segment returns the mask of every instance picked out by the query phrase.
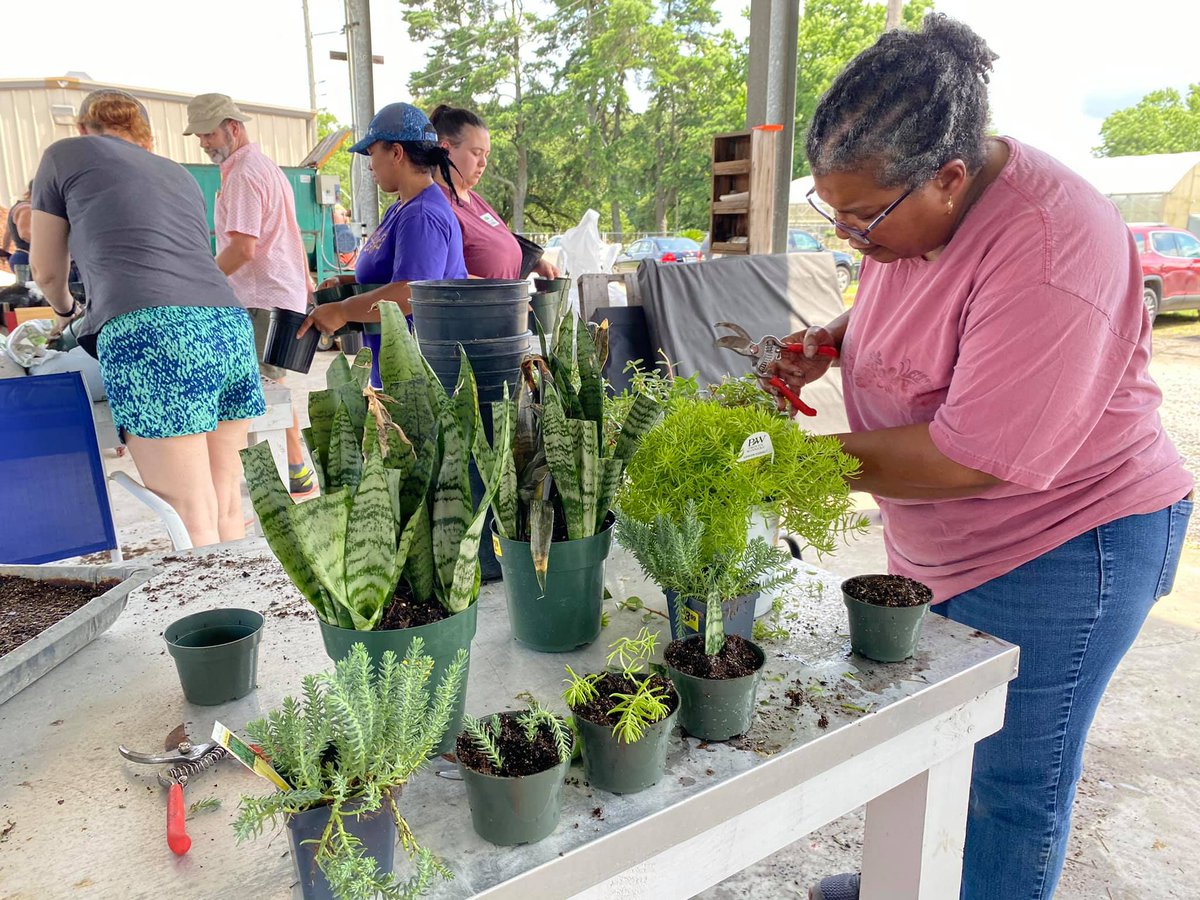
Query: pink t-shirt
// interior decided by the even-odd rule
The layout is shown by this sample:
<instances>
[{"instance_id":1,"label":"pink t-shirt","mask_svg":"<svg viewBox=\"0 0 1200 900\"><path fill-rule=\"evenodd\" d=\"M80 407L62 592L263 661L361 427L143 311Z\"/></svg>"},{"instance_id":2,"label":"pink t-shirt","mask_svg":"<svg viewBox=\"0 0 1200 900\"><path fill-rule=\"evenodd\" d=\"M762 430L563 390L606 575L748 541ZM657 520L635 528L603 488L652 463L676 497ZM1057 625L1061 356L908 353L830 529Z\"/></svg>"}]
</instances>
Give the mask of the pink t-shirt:
<instances>
[{"instance_id":1,"label":"pink t-shirt","mask_svg":"<svg viewBox=\"0 0 1200 900\"><path fill-rule=\"evenodd\" d=\"M1080 177L1045 154L1006 138L1011 155L1003 171L979 198L937 260L906 259L885 265L866 260L841 352L847 411L853 432L928 422L933 443L950 459L1005 480L974 498L942 501L880 500L890 570L928 583L940 602L1003 574L1093 528L1123 516L1157 511L1186 496L1194 483L1158 419L1161 392L1150 377L1151 328L1142 301L1142 277L1134 242L1113 205Z\"/></svg>"},{"instance_id":2,"label":"pink t-shirt","mask_svg":"<svg viewBox=\"0 0 1200 900\"><path fill-rule=\"evenodd\" d=\"M468 273L476 278L519 279L522 257L520 246L502 219L481 196L473 191L457 191L463 205L455 201L447 188L439 183L447 197L461 227L463 243L463 253Z\"/></svg>"},{"instance_id":3,"label":"pink t-shirt","mask_svg":"<svg viewBox=\"0 0 1200 900\"><path fill-rule=\"evenodd\" d=\"M235 152L221 164L222 184L215 203L214 220L218 253L230 244L229 232L237 232L258 238L255 258L230 275L229 280L239 300L248 308L280 308L300 312L305 311L311 283L308 272L308 263L297 222L292 188L282 170L263 154L257 145L249 144Z\"/></svg>"}]
</instances>

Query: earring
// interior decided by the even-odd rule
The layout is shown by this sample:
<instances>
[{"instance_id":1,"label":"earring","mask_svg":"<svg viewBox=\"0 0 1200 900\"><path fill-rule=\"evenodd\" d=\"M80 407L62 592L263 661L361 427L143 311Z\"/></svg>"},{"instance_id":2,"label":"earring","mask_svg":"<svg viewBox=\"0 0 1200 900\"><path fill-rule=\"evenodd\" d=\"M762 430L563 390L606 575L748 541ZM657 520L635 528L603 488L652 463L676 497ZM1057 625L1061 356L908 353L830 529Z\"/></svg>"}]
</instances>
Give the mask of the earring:
<instances>
[{"instance_id":1,"label":"earring","mask_svg":"<svg viewBox=\"0 0 1200 900\"><path fill-rule=\"evenodd\" d=\"M948 214L953 211L954 202L953 204L953 198L948 199L948 207L947 212Z\"/></svg>"}]
</instances>

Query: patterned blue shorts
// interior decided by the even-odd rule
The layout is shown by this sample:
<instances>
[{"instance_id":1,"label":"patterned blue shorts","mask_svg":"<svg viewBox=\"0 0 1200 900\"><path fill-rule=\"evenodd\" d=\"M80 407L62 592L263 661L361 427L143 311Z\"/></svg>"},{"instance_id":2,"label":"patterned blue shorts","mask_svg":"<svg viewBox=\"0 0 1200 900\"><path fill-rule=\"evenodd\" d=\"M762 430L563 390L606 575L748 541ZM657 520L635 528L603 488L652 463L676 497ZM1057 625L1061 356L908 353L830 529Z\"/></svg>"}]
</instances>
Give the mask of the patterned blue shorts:
<instances>
[{"instance_id":1,"label":"patterned blue shorts","mask_svg":"<svg viewBox=\"0 0 1200 900\"><path fill-rule=\"evenodd\" d=\"M215 430L219 421L254 418L266 412L252 327L246 311L239 307L165 307L146 308L121 315L104 324L97 341L97 352L115 427L135 436L153 439L205 433Z\"/></svg>"}]
</instances>

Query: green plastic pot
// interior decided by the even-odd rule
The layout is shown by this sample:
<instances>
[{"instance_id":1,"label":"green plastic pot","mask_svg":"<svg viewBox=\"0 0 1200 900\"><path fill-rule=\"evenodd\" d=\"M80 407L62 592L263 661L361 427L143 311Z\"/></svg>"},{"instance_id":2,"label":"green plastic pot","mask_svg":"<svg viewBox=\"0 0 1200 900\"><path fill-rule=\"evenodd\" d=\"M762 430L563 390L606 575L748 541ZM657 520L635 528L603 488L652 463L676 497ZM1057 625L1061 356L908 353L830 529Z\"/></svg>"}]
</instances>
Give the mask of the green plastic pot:
<instances>
[{"instance_id":1,"label":"green plastic pot","mask_svg":"<svg viewBox=\"0 0 1200 900\"><path fill-rule=\"evenodd\" d=\"M849 579L842 584L843 597L848 613L851 646L853 651L867 658L883 662L900 662L914 655L919 640L928 603L905 607L891 607L877 606L857 599L846 593L845 586L855 579Z\"/></svg>"},{"instance_id":2,"label":"green plastic pot","mask_svg":"<svg viewBox=\"0 0 1200 900\"><path fill-rule=\"evenodd\" d=\"M602 621L605 563L610 553L613 522L611 517L604 530L597 534L580 540L556 542L550 545L545 591L539 586L532 560L530 543L510 540L495 533L493 522L493 549L501 568L511 629L514 639L522 645L541 652L567 652L589 645L599 636Z\"/></svg>"},{"instance_id":3,"label":"green plastic pot","mask_svg":"<svg viewBox=\"0 0 1200 900\"><path fill-rule=\"evenodd\" d=\"M569 291L572 282L570 278L566 277L560 277L555 279L535 278L534 283L535 290L540 293L556 293L561 294Z\"/></svg>"},{"instance_id":4,"label":"green plastic pot","mask_svg":"<svg viewBox=\"0 0 1200 900\"><path fill-rule=\"evenodd\" d=\"M480 837L498 846L511 846L539 841L555 831L561 816L563 785L570 762L570 758L540 773L518 777L500 776L479 772L459 763L470 807L473 827Z\"/></svg>"},{"instance_id":5,"label":"green plastic pot","mask_svg":"<svg viewBox=\"0 0 1200 900\"><path fill-rule=\"evenodd\" d=\"M170 653L174 660L185 697L193 704L209 706L218 705L245 697L254 690L257 676L258 649L262 638L263 616L253 610L232 608L206 611L181 618L167 627L163 635Z\"/></svg>"},{"instance_id":6,"label":"green plastic pot","mask_svg":"<svg viewBox=\"0 0 1200 900\"><path fill-rule=\"evenodd\" d=\"M318 620L326 652L335 662L346 657L354 643L363 643L373 664L377 667L385 651L391 650L402 660L414 639L420 637L424 642L423 653L435 661L429 684L430 692L434 689L460 649L468 651L467 667L463 673L463 681L446 731L436 750L438 755L452 752L456 738L461 729L470 659L470 647L477 628L477 603L472 603L466 610L434 623L411 628L386 630L362 631L340 627Z\"/></svg>"},{"instance_id":7,"label":"green plastic pot","mask_svg":"<svg viewBox=\"0 0 1200 900\"><path fill-rule=\"evenodd\" d=\"M556 333L559 307L563 296L558 292L536 292L530 298L531 309L528 316L528 329L536 334L535 321L540 324L543 333L551 340Z\"/></svg>"},{"instance_id":8,"label":"green plastic pot","mask_svg":"<svg viewBox=\"0 0 1200 900\"><path fill-rule=\"evenodd\" d=\"M320 870L316 860L317 845L329 821L329 806L325 805L287 816L286 823L292 856L304 900L335 900L335 896L325 876ZM397 827L386 799L378 811L360 816L345 816L343 820L346 830L359 839L367 856L375 859L377 871L389 874L393 872L395 847L397 842ZM345 807L351 809L356 805L352 802Z\"/></svg>"},{"instance_id":9,"label":"green plastic pot","mask_svg":"<svg viewBox=\"0 0 1200 900\"><path fill-rule=\"evenodd\" d=\"M706 679L684 673L667 664L668 674L680 697L679 722L685 733L703 740L722 741L747 732L751 726L756 706L756 694L765 661L765 655L759 645L749 642L757 660L757 668L752 674L732 679ZM703 641L702 636L687 640Z\"/></svg>"},{"instance_id":10,"label":"green plastic pot","mask_svg":"<svg viewBox=\"0 0 1200 900\"><path fill-rule=\"evenodd\" d=\"M614 736L610 725L597 725L578 716L574 717L580 735L582 756L587 780L593 787L617 794L632 794L648 788L660 781L665 772L667 750L678 712L678 705L666 718L649 726L639 740L631 744L619 740Z\"/></svg>"}]
</instances>

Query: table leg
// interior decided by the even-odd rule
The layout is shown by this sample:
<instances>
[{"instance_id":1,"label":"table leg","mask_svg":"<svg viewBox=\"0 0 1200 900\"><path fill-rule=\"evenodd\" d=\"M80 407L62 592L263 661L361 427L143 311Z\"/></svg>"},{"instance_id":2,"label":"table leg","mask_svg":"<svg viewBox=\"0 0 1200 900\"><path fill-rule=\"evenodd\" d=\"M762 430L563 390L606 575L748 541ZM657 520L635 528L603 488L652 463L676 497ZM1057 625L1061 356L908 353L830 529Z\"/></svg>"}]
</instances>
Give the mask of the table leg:
<instances>
[{"instance_id":1,"label":"table leg","mask_svg":"<svg viewBox=\"0 0 1200 900\"><path fill-rule=\"evenodd\" d=\"M974 749L973 744L873 800L867 804L860 900L955 900L959 897L967 810Z\"/></svg>"}]
</instances>

